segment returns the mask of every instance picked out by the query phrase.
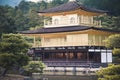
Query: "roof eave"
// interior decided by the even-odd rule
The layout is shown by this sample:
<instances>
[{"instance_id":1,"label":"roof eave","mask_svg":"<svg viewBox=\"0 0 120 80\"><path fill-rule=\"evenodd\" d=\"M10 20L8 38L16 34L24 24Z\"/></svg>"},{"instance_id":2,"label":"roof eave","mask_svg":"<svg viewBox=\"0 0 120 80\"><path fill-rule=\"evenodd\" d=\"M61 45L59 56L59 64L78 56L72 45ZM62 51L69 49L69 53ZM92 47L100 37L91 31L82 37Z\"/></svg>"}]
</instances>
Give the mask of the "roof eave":
<instances>
[{"instance_id":1,"label":"roof eave","mask_svg":"<svg viewBox=\"0 0 120 80\"><path fill-rule=\"evenodd\" d=\"M75 26L78 28L72 29L68 29L70 30L63 28L60 30L59 29L61 28L52 28L54 29L49 28L45 28L39 29L42 31L36 30L34 30L30 31L32 30L28 31L24 31L20 33L23 34L44 34L53 33L57 33L70 32L78 31L91 30L103 31L113 33L120 33L120 31L116 31L108 29L99 28L93 27L79 28L78 27L80 26ZM57 30L56 31L56 29L57 29ZM64 31L64 29L65 29L65 30ZM50 32L50 30L51 30L51 31Z\"/></svg>"}]
</instances>

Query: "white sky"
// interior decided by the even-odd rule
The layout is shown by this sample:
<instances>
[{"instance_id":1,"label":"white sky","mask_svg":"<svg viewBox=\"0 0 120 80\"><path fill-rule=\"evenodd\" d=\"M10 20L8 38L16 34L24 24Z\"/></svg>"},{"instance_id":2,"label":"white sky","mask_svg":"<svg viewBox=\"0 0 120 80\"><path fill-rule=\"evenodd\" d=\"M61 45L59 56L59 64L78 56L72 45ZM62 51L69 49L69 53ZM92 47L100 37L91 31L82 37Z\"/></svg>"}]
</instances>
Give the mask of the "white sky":
<instances>
[{"instance_id":1,"label":"white sky","mask_svg":"<svg viewBox=\"0 0 120 80\"><path fill-rule=\"evenodd\" d=\"M40 0L25 0L27 1L38 2Z\"/></svg>"},{"instance_id":2,"label":"white sky","mask_svg":"<svg viewBox=\"0 0 120 80\"><path fill-rule=\"evenodd\" d=\"M42 1L40 0L27 0L25 1L30 1L35 2ZM53 1L51 0L46 0L49 1Z\"/></svg>"}]
</instances>

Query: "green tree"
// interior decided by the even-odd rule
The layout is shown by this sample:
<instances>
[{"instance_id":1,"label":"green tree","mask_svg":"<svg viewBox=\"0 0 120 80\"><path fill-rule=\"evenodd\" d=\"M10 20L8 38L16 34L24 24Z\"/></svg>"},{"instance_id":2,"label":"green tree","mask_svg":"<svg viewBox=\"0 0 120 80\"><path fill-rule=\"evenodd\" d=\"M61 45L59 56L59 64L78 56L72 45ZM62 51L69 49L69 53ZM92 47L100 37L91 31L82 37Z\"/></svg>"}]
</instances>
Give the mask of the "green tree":
<instances>
[{"instance_id":1,"label":"green tree","mask_svg":"<svg viewBox=\"0 0 120 80\"><path fill-rule=\"evenodd\" d=\"M110 66L106 68L104 68L97 72L98 78L99 76L98 80L119 80L120 78L120 65L113 65L111 66Z\"/></svg>"},{"instance_id":2,"label":"green tree","mask_svg":"<svg viewBox=\"0 0 120 80\"><path fill-rule=\"evenodd\" d=\"M23 13L27 13L29 11L30 7L29 2L27 2L24 0L22 0L19 4L18 6L20 10L22 10Z\"/></svg>"},{"instance_id":3,"label":"green tree","mask_svg":"<svg viewBox=\"0 0 120 80\"><path fill-rule=\"evenodd\" d=\"M53 2L49 3L48 3L44 1L37 3L32 2L28 2L24 0L22 0L19 5L14 8L7 6L0 6L0 13L1 11L0 18L0 34L5 33L14 33L12 32L16 33L14 32L19 31L29 30L31 28L35 28L37 26L41 27L42 25L43 27L43 17L42 17L37 14L37 11L42 10L56 6L60 5L67 2L69 0L54 0Z\"/></svg>"},{"instance_id":4,"label":"green tree","mask_svg":"<svg viewBox=\"0 0 120 80\"><path fill-rule=\"evenodd\" d=\"M28 14L27 17L29 19L29 23L27 24L31 27L34 27L34 29L37 25L38 26L40 27L38 28L43 27L43 19L42 21L43 18L37 14L36 9L30 9Z\"/></svg>"},{"instance_id":5,"label":"green tree","mask_svg":"<svg viewBox=\"0 0 120 80\"><path fill-rule=\"evenodd\" d=\"M114 16L119 16L120 14L120 4L119 6L120 0L110 0L112 1L106 0L85 0L84 3L86 6L92 7L100 9L109 11L109 14L116 15Z\"/></svg>"},{"instance_id":6,"label":"green tree","mask_svg":"<svg viewBox=\"0 0 120 80\"><path fill-rule=\"evenodd\" d=\"M116 35L112 35L108 37L105 41L106 42L106 46L110 48L120 48L120 34L114 34Z\"/></svg>"},{"instance_id":7,"label":"green tree","mask_svg":"<svg viewBox=\"0 0 120 80\"><path fill-rule=\"evenodd\" d=\"M27 65L28 64L28 60L29 60L28 56L21 54L17 54L15 55L11 53L12 54L5 53L4 54L0 54L0 68L2 71L0 73L0 77L5 75L9 70L13 70L11 71L16 70L14 71L18 70L23 66Z\"/></svg>"},{"instance_id":8,"label":"green tree","mask_svg":"<svg viewBox=\"0 0 120 80\"><path fill-rule=\"evenodd\" d=\"M120 24L120 16L113 16L105 15L107 16L102 16L98 18L102 21L102 27L105 28L113 30L117 30L115 31L120 30L120 26L119 28Z\"/></svg>"},{"instance_id":9,"label":"green tree","mask_svg":"<svg viewBox=\"0 0 120 80\"><path fill-rule=\"evenodd\" d=\"M101 18L103 27L106 28L114 30L120 30L120 26L119 28L120 24L120 4L119 6L120 0L110 0L112 1L106 0L84 0L83 4L84 2L84 6L85 5L89 7L91 7L103 10L107 11L107 14L110 16L102 16Z\"/></svg>"},{"instance_id":10,"label":"green tree","mask_svg":"<svg viewBox=\"0 0 120 80\"><path fill-rule=\"evenodd\" d=\"M7 71L12 69L15 68L19 69L21 67L28 64L28 60L29 60L28 56L25 54L30 46L21 35L17 34L3 34L1 38L0 47L0 67L4 69L3 71L4 71L1 75L3 76L4 75L8 72Z\"/></svg>"},{"instance_id":11,"label":"green tree","mask_svg":"<svg viewBox=\"0 0 120 80\"><path fill-rule=\"evenodd\" d=\"M114 55L113 63L120 63L120 34L114 34L116 35L112 35L108 37L105 41L106 45L106 47L114 49L113 50L113 57Z\"/></svg>"},{"instance_id":12,"label":"green tree","mask_svg":"<svg viewBox=\"0 0 120 80\"><path fill-rule=\"evenodd\" d=\"M67 0L54 0L50 3L53 4L51 6L53 7L58 6L67 2L69 1Z\"/></svg>"},{"instance_id":13,"label":"green tree","mask_svg":"<svg viewBox=\"0 0 120 80\"><path fill-rule=\"evenodd\" d=\"M0 6L0 13L1 11L0 16L0 34L4 33L8 33L15 32L14 20L12 16L14 13L14 9L8 6Z\"/></svg>"},{"instance_id":14,"label":"green tree","mask_svg":"<svg viewBox=\"0 0 120 80\"><path fill-rule=\"evenodd\" d=\"M47 8L47 3L44 1L43 0L40 4L40 10L48 9Z\"/></svg>"},{"instance_id":15,"label":"green tree","mask_svg":"<svg viewBox=\"0 0 120 80\"><path fill-rule=\"evenodd\" d=\"M1 38L0 47L0 53L10 53L17 54L22 53L26 53L26 52L30 46L24 38L19 34L3 34Z\"/></svg>"},{"instance_id":16,"label":"green tree","mask_svg":"<svg viewBox=\"0 0 120 80\"><path fill-rule=\"evenodd\" d=\"M4 54L0 54L0 68L3 68L4 69L0 75L0 77L5 75L10 68L11 70L11 66L15 66L13 65L17 62L16 61L15 55L11 54L6 54L8 53Z\"/></svg>"},{"instance_id":17,"label":"green tree","mask_svg":"<svg viewBox=\"0 0 120 80\"><path fill-rule=\"evenodd\" d=\"M15 20L16 26L18 31L29 30L31 28L35 28L33 27L39 26L39 27L43 26L43 18L37 14L37 11L41 10L46 9L47 5L47 3L43 1L40 3L36 3L23 1L19 4L20 5L16 7L16 13ZM25 4L29 4L25 6L24 7Z\"/></svg>"},{"instance_id":18,"label":"green tree","mask_svg":"<svg viewBox=\"0 0 120 80\"><path fill-rule=\"evenodd\" d=\"M23 65L24 70L28 71L26 72L35 73L43 73L43 68L44 70L45 66L41 61L30 61L28 65L24 66Z\"/></svg>"},{"instance_id":19,"label":"green tree","mask_svg":"<svg viewBox=\"0 0 120 80\"><path fill-rule=\"evenodd\" d=\"M14 22L16 30L16 31L27 30L29 29L28 22L29 24L28 18L23 15L25 15L22 10L17 7L15 7L14 11L15 9L15 14L13 18L15 22Z\"/></svg>"}]
</instances>

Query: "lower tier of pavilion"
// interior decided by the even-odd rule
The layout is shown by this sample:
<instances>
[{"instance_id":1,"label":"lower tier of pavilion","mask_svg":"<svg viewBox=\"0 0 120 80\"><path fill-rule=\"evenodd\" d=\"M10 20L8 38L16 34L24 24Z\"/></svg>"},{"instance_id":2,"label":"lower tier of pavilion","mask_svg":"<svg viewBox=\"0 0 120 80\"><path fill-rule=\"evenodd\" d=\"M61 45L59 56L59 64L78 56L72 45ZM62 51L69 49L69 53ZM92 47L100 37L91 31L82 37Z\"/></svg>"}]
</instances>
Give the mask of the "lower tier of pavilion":
<instances>
[{"instance_id":1,"label":"lower tier of pavilion","mask_svg":"<svg viewBox=\"0 0 120 80\"><path fill-rule=\"evenodd\" d=\"M108 63L112 63L112 50L110 49L105 48L107 47L101 46L64 46L60 47L41 47L31 48L31 50L30 50L32 53L29 52L28 54L31 56L33 56L33 59L36 60L36 59L39 60L43 61L46 66L51 67L67 67L65 66L70 67L99 67L101 66L106 67Z\"/></svg>"}]
</instances>

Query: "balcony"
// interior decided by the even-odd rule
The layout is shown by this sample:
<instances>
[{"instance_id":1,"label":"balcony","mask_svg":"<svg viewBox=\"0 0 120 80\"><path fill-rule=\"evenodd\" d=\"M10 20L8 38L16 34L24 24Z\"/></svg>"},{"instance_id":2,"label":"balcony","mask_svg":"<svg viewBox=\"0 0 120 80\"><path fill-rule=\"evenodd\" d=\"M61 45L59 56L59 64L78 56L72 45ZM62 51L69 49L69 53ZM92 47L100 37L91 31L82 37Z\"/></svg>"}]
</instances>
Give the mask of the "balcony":
<instances>
[{"instance_id":1,"label":"balcony","mask_svg":"<svg viewBox=\"0 0 120 80\"><path fill-rule=\"evenodd\" d=\"M68 62L63 61L59 61L55 60L57 61L43 61L43 63L49 67L85 67L83 68L87 67L86 68L90 67L94 68L98 68L102 66L103 67L107 67L107 64L105 63L93 63L95 62L88 63L84 61L66 61Z\"/></svg>"},{"instance_id":2,"label":"balcony","mask_svg":"<svg viewBox=\"0 0 120 80\"><path fill-rule=\"evenodd\" d=\"M79 25L88 26L101 27L101 20L85 21L83 21L79 19L77 20L76 20L73 22L72 22L69 20L60 20L59 22L55 22L51 20L44 20L44 27L46 28L55 27L68 26L78 26Z\"/></svg>"}]
</instances>

